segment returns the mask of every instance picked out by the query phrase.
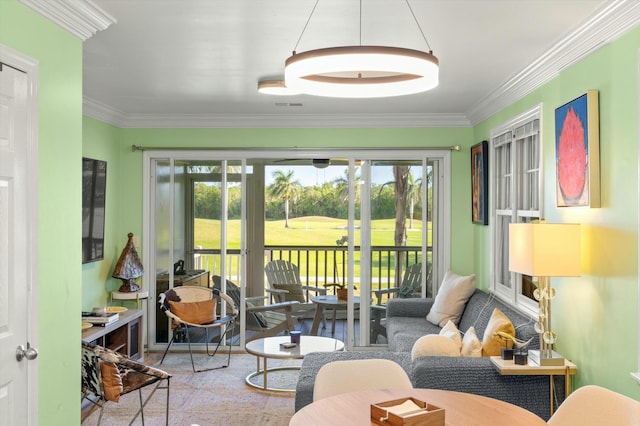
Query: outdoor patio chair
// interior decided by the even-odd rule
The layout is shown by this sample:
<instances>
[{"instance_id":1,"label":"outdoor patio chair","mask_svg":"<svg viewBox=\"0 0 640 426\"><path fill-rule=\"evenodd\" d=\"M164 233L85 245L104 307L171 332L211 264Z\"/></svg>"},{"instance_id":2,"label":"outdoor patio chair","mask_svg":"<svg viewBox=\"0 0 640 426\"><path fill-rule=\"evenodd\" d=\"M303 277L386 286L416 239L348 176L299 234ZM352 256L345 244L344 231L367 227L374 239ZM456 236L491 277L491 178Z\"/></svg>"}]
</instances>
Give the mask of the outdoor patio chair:
<instances>
[{"instance_id":1,"label":"outdoor patio chair","mask_svg":"<svg viewBox=\"0 0 640 426\"><path fill-rule=\"evenodd\" d=\"M372 312L371 329L371 337L372 341L376 340L378 335L386 336L386 328L384 324L384 320L386 316L386 304L383 300L383 296L386 295L388 300L391 296L405 298L416 297L420 297L421 293L422 279L422 263L415 263L406 269L399 287L393 287L384 289L372 290L376 297L376 304L371 306Z\"/></svg>"},{"instance_id":2,"label":"outdoor patio chair","mask_svg":"<svg viewBox=\"0 0 640 426\"><path fill-rule=\"evenodd\" d=\"M265 266L265 273L267 278L268 286L266 290L271 296L271 301L281 303L281 302L296 301L300 303L294 315L297 318L313 318L317 306L309 300L309 292L311 296L322 295L326 295L327 291L326 287L322 287L303 285L301 281L298 267L294 264L285 260L274 260L269 262ZM327 326L323 317L323 326Z\"/></svg>"},{"instance_id":3,"label":"outdoor patio chair","mask_svg":"<svg viewBox=\"0 0 640 426\"><path fill-rule=\"evenodd\" d=\"M144 408L157 389L166 389L167 393L166 402L165 424L168 425L170 381L171 374L133 360L115 351L82 341L82 367L81 378L82 400L86 400L99 407L100 411L97 424L100 425L105 405L107 401L119 402L120 396L138 390L139 395L140 407L129 424L133 424L140 414L144 426ZM153 389L143 402L142 388L155 384ZM81 423L87 418L81 419Z\"/></svg>"},{"instance_id":4,"label":"outdoor patio chair","mask_svg":"<svg viewBox=\"0 0 640 426\"><path fill-rule=\"evenodd\" d=\"M193 358L190 329L196 328L205 330L205 342L207 355L211 357L215 355L222 344L226 339L228 334L233 332L238 311L234 301L227 295L220 291L198 286L179 286L161 293L159 297L160 309L171 319L173 334L160 362L161 365L170 347L175 340L179 330L186 338L188 345L193 371L200 372L229 367L232 344L229 344L227 363L221 366L196 370ZM209 352L209 332L212 328L219 331L219 339L214 352ZM223 299L226 304L226 312L216 317L216 307Z\"/></svg>"},{"instance_id":5,"label":"outdoor patio chair","mask_svg":"<svg viewBox=\"0 0 640 426\"><path fill-rule=\"evenodd\" d=\"M296 322L293 316L299 302L284 302L271 304L267 304L269 296L247 297L245 301L246 323L246 330L249 331L246 341L250 341L260 338L273 336L283 333L287 333L294 330ZM241 303L240 298L240 288L233 281L226 280L226 292L234 301L239 307ZM212 278L214 289L221 289L221 276L214 275Z\"/></svg>"},{"instance_id":6,"label":"outdoor patio chair","mask_svg":"<svg viewBox=\"0 0 640 426\"><path fill-rule=\"evenodd\" d=\"M420 297L421 293L422 279L422 263L415 263L415 264L408 266L404 273L400 286L375 290L372 291L376 296L376 305L386 305L383 302L383 296L386 295L389 299L391 296L405 298L416 297Z\"/></svg>"}]
</instances>

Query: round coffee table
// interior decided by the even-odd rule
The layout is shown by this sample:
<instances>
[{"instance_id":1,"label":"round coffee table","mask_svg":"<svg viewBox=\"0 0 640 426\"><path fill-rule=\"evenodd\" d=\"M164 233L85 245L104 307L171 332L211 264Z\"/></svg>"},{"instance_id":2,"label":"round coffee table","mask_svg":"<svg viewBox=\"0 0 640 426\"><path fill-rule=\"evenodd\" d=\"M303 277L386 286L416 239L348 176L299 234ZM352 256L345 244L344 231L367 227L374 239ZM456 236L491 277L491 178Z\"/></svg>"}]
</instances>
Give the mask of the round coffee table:
<instances>
[{"instance_id":1,"label":"round coffee table","mask_svg":"<svg viewBox=\"0 0 640 426\"><path fill-rule=\"evenodd\" d=\"M246 377L246 383L253 387L263 390L278 392L295 392L295 389L272 388L268 386L267 377L267 373L276 371L289 370L299 370L301 367L278 367L269 369L267 366L267 359L303 359L306 354L313 352L331 352L344 350L344 342L333 338L317 336L300 336L300 342L295 348L282 348L279 344L290 342L290 336L276 336L257 339L246 343L245 348L247 352L257 357L257 370ZM261 386L251 382L251 379L263 373L263 385ZM260 368L260 359L263 358L263 369Z\"/></svg>"}]
</instances>

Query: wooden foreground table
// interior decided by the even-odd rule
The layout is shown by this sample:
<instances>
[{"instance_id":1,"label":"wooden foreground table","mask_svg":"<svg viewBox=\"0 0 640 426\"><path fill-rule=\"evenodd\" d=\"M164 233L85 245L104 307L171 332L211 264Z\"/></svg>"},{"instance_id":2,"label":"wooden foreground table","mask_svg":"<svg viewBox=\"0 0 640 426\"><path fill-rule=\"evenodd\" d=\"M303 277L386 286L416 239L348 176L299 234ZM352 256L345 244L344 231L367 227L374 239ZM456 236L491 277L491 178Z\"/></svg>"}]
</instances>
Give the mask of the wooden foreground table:
<instances>
[{"instance_id":1,"label":"wooden foreground table","mask_svg":"<svg viewBox=\"0 0 640 426\"><path fill-rule=\"evenodd\" d=\"M372 390L346 393L319 400L306 406L295 414L290 421L290 426L331 425L366 425L373 424L370 420L370 404L378 403L405 397L412 397L445 409L445 426L493 426L498 425L521 426L542 426L547 424L540 417L518 406L495 399L467 393L429 389L403 389L401 390Z\"/></svg>"}]
</instances>

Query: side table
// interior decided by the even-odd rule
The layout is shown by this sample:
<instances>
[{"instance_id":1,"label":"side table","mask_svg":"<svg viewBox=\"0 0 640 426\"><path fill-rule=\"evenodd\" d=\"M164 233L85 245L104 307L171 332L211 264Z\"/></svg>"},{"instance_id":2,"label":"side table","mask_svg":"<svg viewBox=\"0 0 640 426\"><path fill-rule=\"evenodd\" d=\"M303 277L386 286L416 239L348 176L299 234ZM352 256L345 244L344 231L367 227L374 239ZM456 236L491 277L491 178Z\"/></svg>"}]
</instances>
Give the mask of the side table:
<instances>
[{"instance_id":1,"label":"side table","mask_svg":"<svg viewBox=\"0 0 640 426\"><path fill-rule=\"evenodd\" d=\"M135 300L137 303L137 309L142 309L141 302L144 299L148 299L149 295L149 291L143 291L142 290L135 292L123 292L113 291L110 295L112 304L114 300L124 301L131 300Z\"/></svg>"},{"instance_id":2,"label":"side table","mask_svg":"<svg viewBox=\"0 0 640 426\"><path fill-rule=\"evenodd\" d=\"M499 356L491 356L491 361L501 375L548 375L550 379L550 414L553 415L554 411L554 376L563 375L565 378L565 398L570 395L572 387L572 376L577 373L577 366L566 359L564 365L554 366L541 366L529 360L528 364L524 365L515 364L513 360L504 360Z\"/></svg>"}]
</instances>

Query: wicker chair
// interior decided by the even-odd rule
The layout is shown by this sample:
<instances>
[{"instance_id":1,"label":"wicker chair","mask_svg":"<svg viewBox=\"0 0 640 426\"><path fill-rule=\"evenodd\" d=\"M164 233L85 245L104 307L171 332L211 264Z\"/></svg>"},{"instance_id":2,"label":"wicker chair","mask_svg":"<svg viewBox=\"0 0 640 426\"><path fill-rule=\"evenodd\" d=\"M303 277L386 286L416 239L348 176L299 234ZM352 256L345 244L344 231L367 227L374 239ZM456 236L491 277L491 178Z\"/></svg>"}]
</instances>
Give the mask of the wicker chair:
<instances>
[{"instance_id":1,"label":"wicker chair","mask_svg":"<svg viewBox=\"0 0 640 426\"><path fill-rule=\"evenodd\" d=\"M169 410L170 380L171 374L136 361L109 349L83 342L82 347L82 400L86 400L100 408L98 422L100 426L105 403L109 401L118 402L120 396L137 390L139 394L140 407L129 424L133 424L140 414L144 426L144 408L157 389L167 389L165 422L168 426ZM152 385L156 385L143 402L142 388Z\"/></svg>"}]
</instances>

